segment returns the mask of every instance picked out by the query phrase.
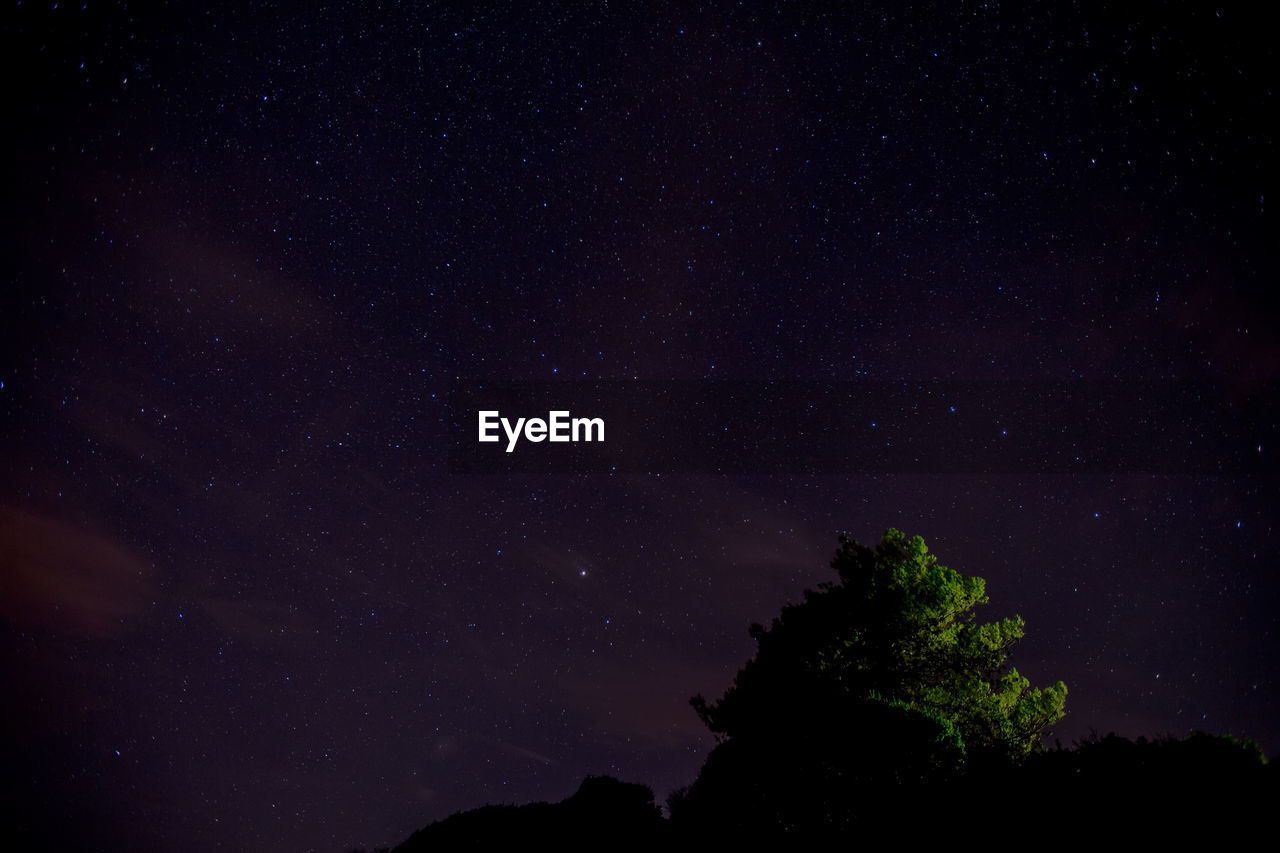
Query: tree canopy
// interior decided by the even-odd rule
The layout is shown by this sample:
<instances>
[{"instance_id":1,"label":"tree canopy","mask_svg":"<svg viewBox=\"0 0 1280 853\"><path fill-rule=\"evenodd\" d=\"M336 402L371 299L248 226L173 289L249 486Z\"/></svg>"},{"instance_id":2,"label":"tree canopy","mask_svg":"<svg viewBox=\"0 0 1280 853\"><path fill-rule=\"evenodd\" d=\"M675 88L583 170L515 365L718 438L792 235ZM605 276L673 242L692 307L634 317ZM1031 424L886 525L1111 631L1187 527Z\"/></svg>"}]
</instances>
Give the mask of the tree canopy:
<instances>
[{"instance_id":1,"label":"tree canopy","mask_svg":"<svg viewBox=\"0 0 1280 853\"><path fill-rule=\"evenodd\" d=\"M1007 662L1010 649L1023 636L1024 622L1016 616L988 623L977 622L972 609L987 602L983 578L965 576L939 563L919 536L910 538L891 528L877 547L870 549L842 535L832 566L839 579L805 592L802 604L786 606L768 628L758 624L749 629L758 646L756 656L744 666L723 698L710 705L699 695L692 700L701 718L722 743L733 739L757 740L829 721L845 728L875 718L882 729L886 720L899 719L901 731L928 735L923 743L895 745L899 761L918 747L933 757L923 766L957 771L976 759L1018 760L1037 748L1047 727L1062 717L1067 688L1061 683L1037 690Z\"/></svg>"}]
</instances>

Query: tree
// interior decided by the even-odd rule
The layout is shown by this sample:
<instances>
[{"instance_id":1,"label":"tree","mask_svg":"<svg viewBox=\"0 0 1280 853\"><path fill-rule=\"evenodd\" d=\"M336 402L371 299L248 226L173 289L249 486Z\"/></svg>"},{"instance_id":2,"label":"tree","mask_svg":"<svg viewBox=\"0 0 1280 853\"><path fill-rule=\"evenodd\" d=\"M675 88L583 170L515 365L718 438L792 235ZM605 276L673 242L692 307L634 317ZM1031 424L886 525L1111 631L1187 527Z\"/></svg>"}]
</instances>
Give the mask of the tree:
<instances>
[{"instance_id":1,"label":"tree","mask_svg":"<svg viewBox=\"0 0 1280 853\"><path fill-rule=\"evenodd\" d=\"M805 592L802 604L786 606L768 629L758 623L749 629L758 649L720 700L709 705L701 695L691 701L703 721L717 736L718 745L687 796L687 807L735 800L759 821L761 811L775 810L769 821L830 824L851 820L848 798L885 785L921 784L949 779L977 768L1016 762L1038 748L1047 727L1062 717L1066 688L1062 683L1036 690L1006 662L1011 648L1023 635L1024 622L1017 616L989 623L976 622L973 607L987 603L984 581L941 566L922 540L890 528L874 551L842 535L832 566L839 579Z\"/></svg>"}]
</instances>

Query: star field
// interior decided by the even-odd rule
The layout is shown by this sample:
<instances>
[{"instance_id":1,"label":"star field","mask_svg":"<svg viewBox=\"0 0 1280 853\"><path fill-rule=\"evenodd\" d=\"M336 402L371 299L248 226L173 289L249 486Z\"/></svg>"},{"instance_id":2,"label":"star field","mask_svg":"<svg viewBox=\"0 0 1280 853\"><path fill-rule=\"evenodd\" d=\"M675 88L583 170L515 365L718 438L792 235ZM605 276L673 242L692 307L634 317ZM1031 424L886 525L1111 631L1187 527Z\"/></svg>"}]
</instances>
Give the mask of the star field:
<instances>
[{"instance_id":1,"label":"star field","mask_svg":"<svg viewBox=\"0 0 1280 853\"><path fill-rule=\"evenodd\" d=\"M1020 613L1028 625L1014 662L1034 683L1067 682L1067 714L1054 735L1233 733L1280 751L1277 645L1275 216L1274 44L1248 8L1083 11L1070 5L716 4L325 7L247 3L200 6L21 2L3 13L12 90L5 163L6 282L0 290L0 638L8 696L1 743L10 825L56 849L337 850L397 843L428 822L483 803L563 799L589 774L610 774L666 793L692 781L713 742L687 698L720 693L754 648L745 630L826 579L838 530L874 542L889 525L924 537L946 565L988 579L989 617ZM554 474L465 474L449 469L450 392L500 381L569 382L1126 382L1173 380L1203 390L1204 407L1147 426L1188 448L1186 473L1118 465L1081 470L745 472L595 470ZM931 406L913 422L925 437L977 429L965 414ZM982 441L1026 441L1029 418L1015 407L982 427ZM848 412L897 438L896 428L869 410Z\"/></svg>"}]
</instances>

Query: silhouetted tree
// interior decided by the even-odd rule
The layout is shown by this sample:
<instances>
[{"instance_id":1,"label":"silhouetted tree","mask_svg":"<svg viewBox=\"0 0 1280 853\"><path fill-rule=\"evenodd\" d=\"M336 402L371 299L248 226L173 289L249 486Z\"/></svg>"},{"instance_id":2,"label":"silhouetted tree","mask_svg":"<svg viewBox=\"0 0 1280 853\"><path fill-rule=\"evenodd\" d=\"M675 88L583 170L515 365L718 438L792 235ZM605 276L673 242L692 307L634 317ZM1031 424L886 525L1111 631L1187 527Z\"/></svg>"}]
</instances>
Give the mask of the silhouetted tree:
<instances>
[{"instance_id":1,"label":"silhouetted tree","mask_svg":"<svg viewBox=\"0 0 1280 853\"><path fill-rule=\"evenodd\" d=\"M756 849L780 840L784 849L829 849L825 841L954 846L960 837L1030 838L1050 833L1054 843L1106 841L1187 845L1202 838L1232 850L1251 840L1256 817L1268 814L1280 793L1279 771L1252 741L1195 733L1183 740L1091 738L1070 749L1041 749L1044 730L1062 716L1066 690L1062 683L1036 690L1007 663L1010 649L1024 634L1020 617L979 624L972 609L987 602L984 582L939 565L922 541L890 529L874 550L842 537L832 565L839 579L805 591L802 603L785 607L769 627L751 626L758 650L720 700L709 704L700 695L691 701L718 741L692 785L669 796L670 821L663 821L649 788L604 777L586 779L577 793L560 803L488 807L461 812L414 833L396 852L506 849L536 842L568 850L722 849L738 843Z\"/></svg>"},{"instance_id":2,"label":"silhouetted tree","mask_svg":"<svg viewBox=\"0 0 1280 853\"><path fill-rule=\"evenodd\" d=\"M723 826L770 827L786 832L806 827L838 832L854 828L871 809L870 802L888 789L945 781L973 767L1011 764L1037 749L1046 728L1062 716L1066 690L1062 683L1036 690L1007 663L1009 650L1024 634L1019 616L984 624L974 621L973 607L987 602L982 578L966 577L938 563L921 540L890 528L874 551L843 536L832 564L839 580L805 592L802 604L786 606L770 626L752 625L757 651L722 698L710 705L699 695L691 701L719 742L681 806L686 812Z\"/></svg>"}]
</instances>

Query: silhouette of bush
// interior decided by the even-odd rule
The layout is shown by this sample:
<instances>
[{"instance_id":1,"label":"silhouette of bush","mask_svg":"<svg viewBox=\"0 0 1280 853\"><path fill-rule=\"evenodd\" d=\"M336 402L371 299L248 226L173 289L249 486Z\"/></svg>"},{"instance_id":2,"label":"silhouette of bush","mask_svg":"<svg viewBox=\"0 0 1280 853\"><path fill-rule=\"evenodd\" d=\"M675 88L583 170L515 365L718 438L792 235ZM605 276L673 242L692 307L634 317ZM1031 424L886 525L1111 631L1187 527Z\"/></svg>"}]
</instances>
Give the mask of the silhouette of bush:
<instances>
[{"instance_id":1,"label":"silhouette of bush","mask_svg":"<svg viewBox=\"0 0 1280 853\"><path fill-rule=\"evenodd\" d=\"M521 849L533 845L549 845L554 849L632 850L649 849L663 837L666 826L651 789L643 785L627 783L606 776L585 778L575 794L558 803L537 802L525 805L489 805L452 815L416 832L393 853L425 853L429 851Z\"/></svg>"}]
</instances>

